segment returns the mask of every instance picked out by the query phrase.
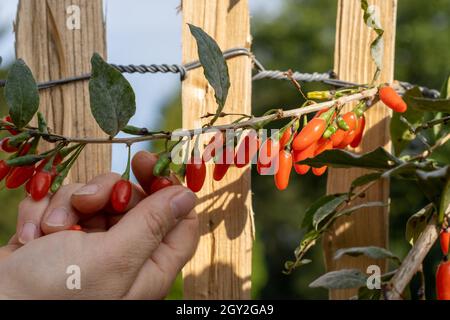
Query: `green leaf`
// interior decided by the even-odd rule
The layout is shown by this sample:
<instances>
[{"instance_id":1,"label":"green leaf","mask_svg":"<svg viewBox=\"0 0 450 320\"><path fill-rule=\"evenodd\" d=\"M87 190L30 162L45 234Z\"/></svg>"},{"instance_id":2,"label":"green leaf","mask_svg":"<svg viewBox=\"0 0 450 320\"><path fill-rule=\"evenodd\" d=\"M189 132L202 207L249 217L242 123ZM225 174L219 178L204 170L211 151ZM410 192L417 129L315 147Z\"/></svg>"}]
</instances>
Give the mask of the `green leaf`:
<instances>
[{"instance_id":1,"label":"green leaf","mask_svg":"<svg viewBox=\"0 0 450 320\"><path fill-rule=\"evenodd\" d=\"M357 257L363 255L373 259L391 259L396 261L400 263L400 259L390 251L384 248L373 246L369 246L365 247L358 247L346 248L337 250L334 256L334 259L337 260L341 258L346 255L353 257Z\"/></svg>"},{"instance_id":2,"label":"green leaf","mask_svg":"<svg viewBox=\"0 0 450 320\"><path fill-rule=\"evenodd\" d=\"M361 7L363 11L363 15L364 21L368 27L373 29L376 32L377 36L373 41L370 46L371 52L371 56L377 68L373 80L373 82L377 80L380 74L382 67L382 62L384 50L384 41L383 37L384 31L382 28L380 20L380 10L375 6L369 6L368 1L366 0L361 0Z\"/></svg>"},{"instance_id":3,"label":"green leaf","mask_svg":"<svg viewBox=\"0 0 450 320\"><path fill-rule=\"evenodd\" d=\"M381 289L370 289L366 286L362 286L364 287L359 288L358 293L358 297L357 295L358 300L380 300L381 296Z\"/></svg>"},{"instance_id":4,"label":"green leaf","mask_svg":"<svg viewBox=\"0 0 450 320\"><path fill-rule=\"evenodd\" d=\"M297 162L300 164L306 164L315 167L321 167L325 165L332 167L341 168L357 167L371 169L389 169L396 165L403 163L398 159L380 147L370 152L363 154L355 154L349 151L336 149L326 151L316 157Z\"/></svg>"},{"instance_id":5,"label":"green leaf","mask_svg":"<svg viewBox=\"0 0 450 320\"><path fill-rule=\"evenodd\" d=\"M215 117L211 120L211 124L216 120L223 109L227 98L230 83L228 67L221 50L216 41L200 28L193 25L189 24L189 28L197 43L199 59L204 71L204 75L215 92L215 98L218 105Z\"/></svg>"},{"instance_id":6,"label":"green leaf","mask_svg":"<svg viewBox=\"0 0 450 320\"><path fill-rule=\"evenodd\" d=\"M371 173L364 175L360 176L354 180L353 181L350 188L350 193L351 193L357 188L368 184L381 178L382 173L380 172L373 172L375 173Z\"/></svg>"},{"instance_id":7,"label":"green leaf","mask_svg":"<svg viewBox=\"0 0 450 320\"><path fill-rule=\"evenodd\" d=\"M328 203L333 201L336 199L344 196L344 194L334 194L330 195L325 195L316 200L306 211L304 217L302 221L301 228L305 228L308 231L314 229L313 224L313 218L317 211Z\"/></svg>"},{"instance_id":8,"label":"green leaf","mask_svg":"<svg viewBox=\"0 0 450 320\"><path fill-rule=\"evenodd\" d=\"M411 216L408 220L406 224L405 238L412 246L418 238L425 228L427 226L428 222L433 214L435 208L433 204L430 203L419 211Z\"/></svg>"},{"instance_id":9,"label":"green leaf","mask_svg":"<svg viewBox=\"0 0 450 320\"><path fill-rule=\"evenodd\" d=\"M368 202L354 206L338 212L334 217L334 219L345 215L349 215L356 211L361 210L359 209L378 207L384 207L388 205L384 203L378 201L374 201L372 202Z\"/></svg>"},{"instance_id":10,"label":"green leaf","mask_svg":"<svg viewBox=\"0 0 450 320\"><path fill-rule=\"evenodd\" d=\"M40 99L37 84L30 69L23 60L19 59L12 65L7 78L5 86L5 97L13 123L19 128L25 127L32 119L38 109Z\"/></svg>"},{"instance_id":11,"label":"green leaf","mask_svg":"<svg viewBox=\"0 0 450 320\"><path fill-rule=\"evenodd\" d=\"M366 286L367 282L368 276L357 269L344 269L342 270L329 272L323 275L311 283L309 287L313 288L322 287L328 289L340 289L357 288L361 287Z\"/></svg>"},{"instance_id":12,"label":"green leaf","mask_svg":"<svg viewBox=\"0 0 450 320\"><path fill-rule=\"evenodd\" d=\"M407 109L412 108L418 111L439 112L450 113L450 99L446 99L442 98L438 99L425 98L421 92L419 88L414 88L407 91L403 97L409 108Z\"/></svg>"},{"instance_id":13,"label":"green leaf","mask_svg":"<svg viewBox=\"0 0 450 320\"><path fill-rule=\"evenodd\" d=\"M418 179L418 184L420 188L427 198L431 201L435 203L438 208L441 199L442 191L444 188L448 178L450 177L450 165L445 167L431 171L416 170L416 174Z\"/></svg>"},{"instance_id":14,"label":"green leaf","mask_svg":"<svg viewBox=\"0 0 450 320\"><path fill-rule=\"evenodd\" d=\"M444 221L444 217L450 213L450 177L448 177L444 187L442 191L440 204L439 207L439 218L438 220L440 224Z\"/></svg>"},{"instance_id":15,"label":"green leaf","mask_svg":"<svg viewBox=\"0 0 450 320\"><path fill-rule=\"evenodd\" d=\"M443 99L450 99L450 74L449 74L446 79L442 86L441 91L440 97Z\"/></svg>"},{"instance_id":16,"label":"green leaf","mask_svg":"<svg viewBox=\"0 0 450 320\"><path fill-rule=\"evenodd\" d=\"M326 203L320 207L318 209L314 214L312 223L314 228L318 231L320 223L327 219L328 218L334 213L335 213L337 208L343 203L347 200L347 194L346 194L334 198Z\"/></svg>"},{"instance_id":17,"label":"green leaf","mask_svg":"<svg viewBox=\"0 0 450 320\"><path fill-rule=\"evenodd\" d=\"M294 252L295 257L295 261L288 261L285 265L285 269L282 273L289 274L296 268L305 264L305 259L302 258L306 253L315 243L315 242L320 236L323 232L323 230L319 231L312 229L304 235L299 245Z\"/></svg>"},{"instance_id":18,"label":"green leaf","mask_svg":"<svg viewBox=\"0 0 450 320\"><path fill-rule=\"evenodd\" d=\"M136 112L135 94L130 84L120 72L104 61L98 53L94 53L91 60L92 68L92 76L89 82L91 111L100 128L111 137L113 137L126 126L130 119Z\"/></svg>"}]
</instances>

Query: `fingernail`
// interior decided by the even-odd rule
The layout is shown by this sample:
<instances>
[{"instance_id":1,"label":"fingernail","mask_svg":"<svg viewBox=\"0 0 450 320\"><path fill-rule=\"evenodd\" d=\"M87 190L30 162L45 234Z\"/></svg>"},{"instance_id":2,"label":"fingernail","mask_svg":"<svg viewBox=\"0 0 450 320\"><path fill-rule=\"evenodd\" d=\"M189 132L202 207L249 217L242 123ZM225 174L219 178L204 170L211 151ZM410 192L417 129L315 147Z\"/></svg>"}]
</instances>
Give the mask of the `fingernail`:
<instances>
[{"instance_id":1,"label":"fingernail","mask_svg":"<svg viewBox=\"0 0 450 320\"><path fill-rule=\"evenodd\" d=\"M19 242L22 242L20 243L25 244L35 239L36 238L37 228L35 224L31 222L27 222L22 226L22 230L19 237Z\"/></svg>"},{"instance_id":2,"label":"fingernail","mask_svg":"<svg viewBox=\"0 0 450 320\"><path fill-rule=\"evenodd\" d=\"M175 195L172 199L171 197L170 204L172 213L175 217L177 219L188 214L194 207L196 203L196 197L194 193L190 191L183 191L182 193Z\"/></svg>"},{"instance_id":3,"label":"fingernail","mask_svg":"<svg viewBox=\"0 0 450 320\"><path fill-rule=\"evenodd\" d=\"M55 208L57 209L53 209L53 210L49 216L46 221L46 224L49 226L56 227L60 227L65 225L68 217L68 212L66 208Z\"/></svg>"},{"instance_id":4,"label":"fingernail","mask_svg":"<svg viewBox=\"0 0 450 320\"><path fill-rule=\"evenodd\" d=\"M95 184L90 184L92 185L87 185L78 190L73 194L78 196L83 195L93 195L97 193L99 191L100 187L99 185Z\"/></svg>"}]
</instances>

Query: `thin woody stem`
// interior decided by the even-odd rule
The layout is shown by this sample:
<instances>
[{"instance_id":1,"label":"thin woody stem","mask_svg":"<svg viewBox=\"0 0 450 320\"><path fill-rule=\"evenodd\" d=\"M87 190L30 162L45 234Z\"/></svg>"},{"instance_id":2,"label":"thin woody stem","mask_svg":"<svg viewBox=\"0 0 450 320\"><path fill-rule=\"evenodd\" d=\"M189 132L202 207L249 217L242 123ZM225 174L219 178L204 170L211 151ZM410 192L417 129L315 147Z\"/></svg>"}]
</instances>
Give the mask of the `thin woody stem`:
<instances>
[{"instance_id":1,"label":"thin woody stem","mask_svg":"<svg viewBox=\"0 0 450 320\"><path fill-rule=\"evenodd\" d=\"M181 130L173 132L150 133L150 134L143 136L127 138L116 138L112 139L104 138L78 137L68 137L51 133L47 134L43 134L34 129L27 129L37 136L39 136L51 142L81 143L86 144L124 144L131 145L135 143L154 140L169 140L173 138L191 137L195 135L204 133L210 130L224 131L229 130L256 128L262 123L266 123L281 119L298 117L337 105L343 105L355 101L359 101L373 97L377 94L378 88L372 88L350 95L341 97L337 99L298 108L286 110L279 109L276 114L265 115L258 117L253 117L245 121L223 125L211 126L206 126L202 128L186 130ZM4 125L8 126L12 124L0 120L0 125Z\"/></svg>"}]
</instances>

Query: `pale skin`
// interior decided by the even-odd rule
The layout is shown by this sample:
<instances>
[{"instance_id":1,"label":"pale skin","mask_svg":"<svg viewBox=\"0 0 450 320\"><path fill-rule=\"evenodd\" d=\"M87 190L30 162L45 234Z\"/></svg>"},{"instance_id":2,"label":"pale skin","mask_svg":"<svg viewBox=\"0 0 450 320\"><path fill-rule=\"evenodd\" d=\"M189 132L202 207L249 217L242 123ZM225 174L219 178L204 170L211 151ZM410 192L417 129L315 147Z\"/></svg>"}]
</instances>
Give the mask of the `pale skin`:
<instances>
[{"instance_id":1,"label":"pale skin","mask_svg":"<svg viewBox=\"0 0 450 320\"><path fill-rule=\"evenodd\" d=\"M194 253L199 237L197 216L193 210L197 197L189 190L180 185L169 187L148 196L145 190L149 189L152 169L156 161L155 155L145 152L140 152L133 158L132 169L140 184L133 186L133 194L126 215L113 215L108 207L109 198L113 185L120 179L120 175L111 173L99 176L86 184L70 184L63 187L54 195L36 203L28 197L20 203L18 212L17 231L7 246L0 248L0 298L5 299L160 299L165 297L177 275ZM81 271L81 290L68 290L66 284L67 277L66 270L69 265L78 265ZM77 223L83 227L83 232L67 230Z\"/></svg>"}]
</instances>

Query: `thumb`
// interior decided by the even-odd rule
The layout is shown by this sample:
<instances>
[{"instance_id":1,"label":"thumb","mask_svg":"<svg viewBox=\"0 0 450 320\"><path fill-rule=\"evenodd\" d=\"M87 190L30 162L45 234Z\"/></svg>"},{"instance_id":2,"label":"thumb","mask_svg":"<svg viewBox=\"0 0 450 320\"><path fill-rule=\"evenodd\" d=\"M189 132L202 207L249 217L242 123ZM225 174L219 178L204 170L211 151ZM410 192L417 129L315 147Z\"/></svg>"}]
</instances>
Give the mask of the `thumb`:
<instances>
[{"instance_id":1,"label":"thumb","mask_svg":"<svg viewBox=\"0 0 450 320\"><path fill-rule=\"evenodd\" d=\"M130 211L112 228L105 235L105 244L110 252L112 252L115 256L142 264L146 261L159 246L166 234L170 232L176 225L181 220L191 212L195 205L197 198L193 192L186 188L181 186L172 186L159 191L144 199L134 208Z\"/></svg>"}]
</instances>

